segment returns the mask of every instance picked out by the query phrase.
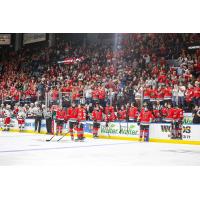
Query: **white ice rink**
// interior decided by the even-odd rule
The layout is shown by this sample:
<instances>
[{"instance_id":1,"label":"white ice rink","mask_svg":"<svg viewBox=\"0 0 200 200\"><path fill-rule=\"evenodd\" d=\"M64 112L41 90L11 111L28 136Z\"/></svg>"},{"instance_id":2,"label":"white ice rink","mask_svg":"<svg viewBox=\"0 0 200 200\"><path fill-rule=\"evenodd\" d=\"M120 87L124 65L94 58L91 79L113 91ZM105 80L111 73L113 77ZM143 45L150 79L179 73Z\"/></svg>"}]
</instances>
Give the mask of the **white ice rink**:
<instances>
[{"instance_id":1,"label":"white ice rink","mask_svg":"<svg viewBox=\"0 0 200 200\"><path fill-rule=\"evenodd\" d=\"M72 142L68 136L59 142L55 140L61 137L59 135L50 142L46 142L51 136L47 135L0 132L0 165L63 165L61 164L75 166L79 165L92 166L92 165L99 166L124 166L147 165L200 165L200 146L191 145L175 144L153 143L143 143L128 141L97 139L86 139L85 142Z\"/></svg>"}]
</instances>

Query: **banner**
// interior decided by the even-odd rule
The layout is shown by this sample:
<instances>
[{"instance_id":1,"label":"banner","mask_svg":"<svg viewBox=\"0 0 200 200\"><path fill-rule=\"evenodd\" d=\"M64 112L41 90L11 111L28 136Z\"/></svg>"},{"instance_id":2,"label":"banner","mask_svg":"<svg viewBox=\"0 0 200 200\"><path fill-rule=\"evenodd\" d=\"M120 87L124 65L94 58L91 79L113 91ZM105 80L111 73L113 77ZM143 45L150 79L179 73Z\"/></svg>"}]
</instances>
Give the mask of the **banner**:
<instances>
[{"instance_id":1,"label":"banner","mask_svg":"<svg viewBox=\"0 0 200 200\"><path fill-rule=\"evenodd\" d=\"M171 139L171 125L169 124L158 124L154 123L156 124L151 124L150 129L150 136L151 138L162 139ZM196 141L200 141L200 135L199 126L197 125L183 125L182 136L183 136L183 140Z\"/></svg>"},{"instance_id":2,"label":"banner","mask_svg":"<svg viewBox=\"0 0 200 200\"><path fill-rule=\"evenodd\" d=\"M67 65L72 65L76 64L80 62L82 62L86 59L83 57L84 56L77 58L65 58L64 61L58 61L58 65L59 64L63 63Z\"/></svg>"},{"instance_id":3,"label":"banner","mask_svg":"<svg viewBox=\"0 0 200 200\"><path fill-rule=\"evenodd\" d=\"M46 39L46 33L24 33L23 36L23 44L28 44L38 42L45 41Z\"/></svg>"},{"instance_id":4,"label":"banner","mask_svg":"<svg viewBox=\"0 0 200 200\"><path fill-rule=\"evenodd\" d=\"M131 123L121 122L123 123L116 122L112 122L108 123L108 127L106 127L106 123L104 122L101 123L101 128L100 135L111 136L119 136L124 137L139 138L139 125L138 127L137 123Z\"/></svg>"}]
</instances>

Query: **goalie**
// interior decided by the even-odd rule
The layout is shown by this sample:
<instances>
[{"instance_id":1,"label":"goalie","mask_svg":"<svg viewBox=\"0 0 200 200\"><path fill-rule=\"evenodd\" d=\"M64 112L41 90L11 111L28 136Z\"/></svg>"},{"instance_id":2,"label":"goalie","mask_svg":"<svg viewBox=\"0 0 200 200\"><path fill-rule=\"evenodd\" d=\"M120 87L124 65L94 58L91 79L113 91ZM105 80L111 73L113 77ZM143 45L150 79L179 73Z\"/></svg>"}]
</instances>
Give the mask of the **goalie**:
<instances>
[{"instance_id":1,"label":"goalie","mask_svg":"<svg viewBox=\"0 0 200 200\"><path fill-rule=\"evenodd\" d=\"M148 141L149 133L149 126L151 122L153 119L153 115L151 111L149 110L147 106L145 106L142 110L138 118L138 125L140 125L140 136L139 141L143 141L142 140L144 136L144 141L148 142L146 141Z\"/></svg>"}]
</instances>

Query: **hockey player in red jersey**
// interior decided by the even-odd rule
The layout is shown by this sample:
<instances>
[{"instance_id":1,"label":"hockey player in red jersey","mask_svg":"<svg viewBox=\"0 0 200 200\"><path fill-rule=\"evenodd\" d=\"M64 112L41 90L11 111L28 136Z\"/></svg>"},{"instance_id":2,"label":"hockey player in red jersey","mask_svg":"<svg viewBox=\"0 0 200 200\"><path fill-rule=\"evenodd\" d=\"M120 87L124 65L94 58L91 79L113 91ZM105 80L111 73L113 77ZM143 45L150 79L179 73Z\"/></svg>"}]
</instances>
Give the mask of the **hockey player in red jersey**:
<instances>
[{"instance_id":1,"label":"hockey player in red jersey","mask_svg":"<svg viewBox=\"0 0 200 200\"><path fill-rule=\"evenodd\" d=\"M170 124L173 120L174 110L174 107L173 109L171 104L167 104L166 116L165 117L164 121L166 122L170 122Z\"/></svg>"},{"instance_id":2,"label":"hockey player in red jersey","mask_svg":"<svg viewBox=\"0 0 200 200\"><path fill-rule=\"evenodd\" d=\"M176 120L178 112L178 110L177 110L174 108L173 108L171 104L168 104L167 114L165 120L165 122L167 122L171 123L171 139L175 139L176 137L176 133L178 128L177 125Z\"/></svg>"},{"instance_id":3,"label":"hockey player in red jersey","mask_svg":"<svg viewBox=\"0 0 200 200\"><path fill-rule=\"evenodd\" d=\"M157 101L157 102L153 104L153 108L154 122L161 122L161 112L162 106L161 106L159 101Z\"/></svg>"},{"instance_id":4,"label":"hockey player in red jersey","mask_svg":"<svg viewBox=\"0 0 200 200\"><path fill-rule=\"evenodd\" d=\"M140 113L139 117L138 118L138 125L140 125L140 136L139 141L142 141L143 135L144 137L144 141L148 141L149 131L149 126L153 119L154 118L152 112L150 111L149 110L147 106L145 106Z\"/></svg>"},{"instance_id":5,"label":"hockey player in red jersey","mask_svg":"<svg viewBox=\"0 0 200 200\"><path fill-rule=\"evenodd\" d=\"M120 110L118 110L117 115L117 117L120 123L120 128L119 132L120 134L122 130L121 127L121 122L126 122L127 118L127 112L126 108L122 105Z\"/></svg>"},{"instance_id":6,"label":"hockey player in red jersey","mask_svg":"<svg viewBox=\"0 0 200 200\"><path fill-rule=\"evenodd\" d=\"M105 116L104 121L105 119L106 125L106 129L110 128L109 127L109 123L111 122L113 122L117 119L117 115L116 117L115 112L108 112Z\"/></svg>"},{"instance_id":7,"label":"hockey player in red jersey","mask_svg":"<svg viewBox=\"0 0 200 200\"><path fill-rule=\"evenodd\" d=\"M125 121L126 121L127 117L127 112L124 106L122 104L120 111L119 109L117 113L118 115L118 119L120 122Z\"/></svg>"},{"instance_id":8,"label":"hockey player in red jersey","mask_svg":"<svg viewBox=\"0 0 200 200\"><path fill-rule=\"evenodd\" d=\"M161 115L161 121L164 122L165 122L165 119L167 115L168 104L166 102L163 107L162 105L161 112L160 111Z\"/></svg>"},{"instance_id":9,"label":"hockey player in red jersey","mask_svg":"<svg viewBox=\"0 0 200 200\"><path fill-rule=\"evenodd\" d=\"M108 127L109 122L114 122L117 118L117 117L114 112L110 112L105 115L105 119L104 119L106 123L106 127Z\"/></svg>"},{"instance_id":10,"label":"hockey player in red jersey","mask_svg":"<svg viewBox=\"0 0 200 200\"><path fill-rule=\"evenodd\" d=\"M174 109L173 115L172 132L172 139L182 139L182 126L183 114L183 110L177 106Z\"/></svg>"},{"instance_id":11,"label":"hockey player in red jersey","mask_svg":"<svg viewBox=\"0 0 200 200\"><path fill-rule=\"evenodd\" d=\"M69 123L69 131L71 138L71 140L74 140L74 135L73 131L77 124L78 110L78 108L77 108L75 103L73 102L72 101L72 105L71 107L67 109L67 119Z\"/></svg>"},{"instance_id":12,"label":"hockey player in red jersey","mask_svg":"<svg viewBox=\"0 0 200 200\"><path fill-rule=\"evenodd\" d=\"M63 125L66 119L66 111L62 108L60 108L56 113L56 123L57 121L56 128L56 134L59 135L59 134L62 135L62 133Z\"/></svg>"},{"instance_id":13,"label":"hockey player in red jersey","mask_svg":"<svg viewBox=\"0 0 200 200\"><path fill-rule=\"evenodd\" d=\"M128 110L128 117L130 122L136 122L138 117L138 109L135 105L134 107L134 103L131 103L131 106Z\"/></svg>"},{"instance_id":14,"label":"hockey player in red jersey","mask_svg":"<svg viewBox=\"0 0 200 200\"><path fill-rule=\"evenodd\" d=\"M86 110L84 106L84 104L82 104L78 106L77 119L78 123L76 124L78 124L76 129L77 131L77 139L74 141L83 141L84 139L84 123L86 120Z\"/></svg>"},{"instance_id":15,"label":"hockey player in red jersey","mask_svg":"<svg viewBox=\"0 0 200 200\"><path fill-rule=\"evenodd\" d=\"M99 107L100 106L96 106L93 112L92 113L93 127L93 138L97 138L98 136L98 131L100 127L100 122L101 122L103 118L103 114Z\"/></svg>"}]
</instances>

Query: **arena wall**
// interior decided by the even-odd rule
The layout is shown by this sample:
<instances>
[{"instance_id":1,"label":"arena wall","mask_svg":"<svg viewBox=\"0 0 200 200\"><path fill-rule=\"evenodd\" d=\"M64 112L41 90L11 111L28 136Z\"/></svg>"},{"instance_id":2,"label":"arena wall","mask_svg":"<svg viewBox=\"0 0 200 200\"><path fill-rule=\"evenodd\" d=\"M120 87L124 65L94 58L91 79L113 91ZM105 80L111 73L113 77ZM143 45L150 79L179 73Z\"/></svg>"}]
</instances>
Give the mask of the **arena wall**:
<instances>
[{"instance_id":1,"label":"arena wall","mask_svg":"<svg viewBox=\"0 0 200 200\"><path fill-rule=\"evenodd\" d=\"M172 143L183 144L193 144L200 145L200 125L188 124L183 125L183 140L174 140L170 139L170 124L164 123L152 123L150 126L149 142L154 142ZM109 125L107 128L105 122L102 122L99 134L100 138L111 139L128 140L137 141L139 137L139 126L135 123L129 123L123 122L121 123L117 122L113 122L109 123ZM25 127L23 132L32 133L34 133L34 119L26 119ZM85 134L86 137L91 138L92 136L92 121L87 121L85 124L84 128ZM19 131L17 121L16 119L12 119L11 126L11 131ZM42 120L41 134L46 134L46 125L45 120ZM63 130L63 133L67 133L68 129L68 127L66 123ZM0 121L0 125L2 126L2 118ZM54 127L54 130L56 130L56 127Z\"/></svg>"}]
</instances>

